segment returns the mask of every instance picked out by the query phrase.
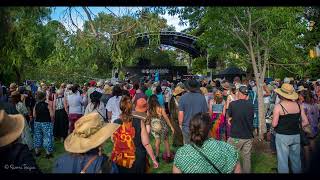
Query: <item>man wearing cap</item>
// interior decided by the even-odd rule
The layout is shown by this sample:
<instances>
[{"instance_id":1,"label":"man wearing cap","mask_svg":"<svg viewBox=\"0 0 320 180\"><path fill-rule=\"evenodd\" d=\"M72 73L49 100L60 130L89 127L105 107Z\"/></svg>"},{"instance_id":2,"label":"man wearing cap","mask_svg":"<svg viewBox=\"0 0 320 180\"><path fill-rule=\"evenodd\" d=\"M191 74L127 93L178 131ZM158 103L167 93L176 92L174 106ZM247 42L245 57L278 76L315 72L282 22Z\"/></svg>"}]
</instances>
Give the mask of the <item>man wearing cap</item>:
<instances>
[{"instance_id":1,"label":"man wearing cap","mask_svg":"<svg viewBox=\"0 0 320 180\"><path fill-rule=\"evenodd\" d=\"M194 80L189 80L191 81L188 81L187 85L189 92L181 96L180 100L179 101L179 113L178 117L179 125L182 130L184 142L184 144L190 144L190 135L189 126L191 118L196 114L200 112L208 112L208 106L205 97L200 92L200 85L198 81Z\"/></svg>"},{"instance_id":2,"label":"man wearing cap","mask_svg":"<svg viewBox=\"0 0 320 180\"><path fill-rule=\"evenodd\" d=\"M231 125L231 131L230 136L227 143L234 145L236 149L240 151L243 161L243 173L251 173L251 151L252 147L253 129L253 125L254 111L252 103L248 101L248 90L247 86L240 86L239 91L237 95L239 100L234 101L229 104L228 113L229 117L228 120L228 124Z\"/></svg>"}]
</instances>

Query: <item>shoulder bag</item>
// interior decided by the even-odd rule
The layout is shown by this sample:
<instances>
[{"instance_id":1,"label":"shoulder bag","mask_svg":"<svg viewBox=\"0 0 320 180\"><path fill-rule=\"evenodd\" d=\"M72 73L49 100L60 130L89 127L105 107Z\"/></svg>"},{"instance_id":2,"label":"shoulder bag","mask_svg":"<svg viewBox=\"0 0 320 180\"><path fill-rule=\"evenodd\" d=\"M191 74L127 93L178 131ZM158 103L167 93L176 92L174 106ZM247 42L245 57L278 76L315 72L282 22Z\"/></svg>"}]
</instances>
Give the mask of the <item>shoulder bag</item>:
<instances>
[{"instance_id":1,"label":"shoulder bag","mask_svg":"<svg viewBox=\"0 0 320 180\"><path fill-rule=\"evenodd\" d=\"M212 161L208 159L208 157L195 146L197 145L192 144L191 145L204 159L213 167L214 167L215 170L218 171L219 174L223 174L222 173L214 164L213 162L212 164Z\"/></svg>"}]
</instances>

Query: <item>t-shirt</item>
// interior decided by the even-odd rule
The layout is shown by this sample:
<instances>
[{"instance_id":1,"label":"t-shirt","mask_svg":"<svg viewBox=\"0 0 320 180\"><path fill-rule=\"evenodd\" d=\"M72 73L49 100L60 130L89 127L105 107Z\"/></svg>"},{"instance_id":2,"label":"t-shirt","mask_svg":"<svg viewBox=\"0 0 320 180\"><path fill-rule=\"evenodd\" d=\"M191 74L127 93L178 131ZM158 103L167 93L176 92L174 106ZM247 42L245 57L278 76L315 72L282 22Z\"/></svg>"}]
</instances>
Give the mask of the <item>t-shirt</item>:
<instances>
[{"instance_id":1,"label":"t-shirt","mask_svg":"<svg viewBox=\"0 0 320 180\"><path fill-rule=\"evenodd\" d=\"M78 94L74 94L74 93L72 94L67 96L67 100L69 107L69 113L72 114L83 114L82 109L82 102L83 104L82 97Z\"/></svg>"},{"instance_id":2,"label":"t-shirt","mask_svg":"<svg viewBox=\"0 0 320 180\"><path fill-rule=\"evenodd\" d=\"M232 116L230 137L235 138L245 139L249 139L253 138L252 131L253 131L253 127L254 109L252 104L250 101L241 99L231 102L229 105L228 113L230 118Z\"/></svg>"},{"instance_id":3,"label":"t-shirt","mask_svg":"<svg viewBox=\"0 0 320 180\"><path fill-rule=\"evenodd\" d=\"M196 114L200 112L208 112L208 106L205 98L202 94L198 93L189 92L181 96L180 100L179 101L179 111L183 111L184 113L183 123L182 126L189 127L190 121L192 117Z\"/></svg>"},{"instance_id":4,"label":"t-shirt","mask_svg":"<svg viewBox=\"0 0 320 180\"><path fill-rule=\"evenodd\" d=\"M118 97L114 96L110 98L106 106L106 110L107 108L108 112L112 112L112 116L111 121L112 122L117 119L118 119L121 113L120 106L120 101L122 97L120 96Z\"/></svg>"},{"instance_id":5,"label":"t-shirt","mask_svg":"<svg viewBox=\"0 0 320 180\"><path fill-rule=\"evenodd\" d=\"M236 164L239 159L239 155L236 149L231 145L222 141L218 141L211 138L204 142L201 148L198 148L222 173L232 173L234 170ZM198 151L191 146L191 144L187 144L182 147L178 149L174 159L174 165L182 171L182 173L219 173L205 158L200 155Z\"/></svg>"},{"instance_id":6,"label":"t-shirt","mask_svg":"<svg viewBox=\"0 0 320 180\"><path fill-rule=\"evenodd\" d=\"M164 103L164 98L162 94L158 94L156 95L158 100L158 101L160 105L160 106L164 107L165 101Z\"/></svg>"}]
</instances>

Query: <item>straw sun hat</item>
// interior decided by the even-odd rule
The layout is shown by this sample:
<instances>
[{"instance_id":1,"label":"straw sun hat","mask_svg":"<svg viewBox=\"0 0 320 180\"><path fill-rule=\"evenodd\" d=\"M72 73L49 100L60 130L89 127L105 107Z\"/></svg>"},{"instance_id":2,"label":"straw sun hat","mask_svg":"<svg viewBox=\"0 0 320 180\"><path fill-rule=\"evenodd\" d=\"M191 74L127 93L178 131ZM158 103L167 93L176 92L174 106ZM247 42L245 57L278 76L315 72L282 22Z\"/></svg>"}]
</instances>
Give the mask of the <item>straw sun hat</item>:
<instances>
[{"instance_id":1,"label":"straw sun hat","mask_svg":"<svg viewBox=\"0 0 320 180\"><path fill-rule=\"evenodd\" d=\"M108 86L110 85L105 85L104 88L104 93L107 94L112 94L112 87Z\"/></svg>"},{"instance_id":2,"label":"straw sun hat","mask_svg":"<svg viewBox=\"0 0 320 180\"><path fill-rule=\"evenodd\" d=\"M204 95L208 94L208 91L206 87L201 87L200 90L203 95Z\"/></svg>"},{"instance_id":3,"label":"straw sun hat","mask_svg":"<svg viewBox=\"0 0 320 180\"><path fill-rule=\"evenodd\" d=\"M87 152L92 149L96 148L106 141L106 140L112 136L112 135L120 126L119 124L111 123L104 123L102 122L98 113L91 113L89 114L84 116L79 119L75 124L75 128L73 132L67 137L64 143L65 150L72 153L83 153Z\"/></svg>"},{"instance_id":4,"label":"straw sun hat","mask_svg":"<svg viewBox=\"0 0 320 180\"><path fill-rule=\"evenodd\" d=\"M173 95L176 96L184 92L185 90L179 86L177 86L174 90Z\"/></svg>"},{"instance_id":5,"label":"straw sun hat","mask_svg":"<svg viewBox=\"0 0 320 180\"><path fill-rule=\"evenodd\" d=\"M25 121L23 116L19 114L17 115L9 115L3 110L1 110L0 113L0 147L2 147L8 145L18 139L22 133L25 125Z\"/></svg>"},{"instance_id":6,"label":"straw sun hat","mask_svg":"<svg viewBox=\"0 0 320 180\"><path fill-rule=\"evenodd\" d=\"M298 99L298 95L294 90L293 86L291 84L285 83L280 87L282 88L278 88L274 90L276 93L283 97L287 99L294 100Z\"/></svg>"}]
</instances>

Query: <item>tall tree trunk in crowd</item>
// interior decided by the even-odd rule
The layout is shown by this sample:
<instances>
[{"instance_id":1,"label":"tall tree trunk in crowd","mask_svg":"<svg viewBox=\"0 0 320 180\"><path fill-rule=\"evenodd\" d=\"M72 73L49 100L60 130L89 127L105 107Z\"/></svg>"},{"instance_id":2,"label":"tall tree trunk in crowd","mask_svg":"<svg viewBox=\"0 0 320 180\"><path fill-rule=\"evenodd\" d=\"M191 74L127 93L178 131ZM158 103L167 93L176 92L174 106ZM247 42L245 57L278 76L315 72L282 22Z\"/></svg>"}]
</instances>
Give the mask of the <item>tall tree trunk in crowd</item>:
<instances>
[{"instance_id":1,"label":"tall tree trunk in crowd","mask_svg":"<svg viewBox=\"0 0 320 180\"><path fill-rule=\"evenodd\" d=\"M266 42L259 34L258 30L253 30L252 25L253 25L252 20L250 9L248 7L247 12L248 18L248 26L246 29L237 16L234 17L239 27L241 27L241 32L233 30L229 31L233 36L240 40L250 56L250 62L252 66L256 83L258 98L258 103L259 125L259 139L264 139L264 134L266 131L266 126L264 106L263 92L263 88L266 69L268 62L269 51L268 46ZM240 32L246 35L241 37ZM262 58L262 53L264 54Z\"/></svg>"},{"instance_id":2,"label":"tall tree trunk in crowd","mask_svg":"<svg viewBox=\"0 0 320 180\"><path fill-rule=\"evenodd\" d=\"M18 69L20 68L14 67L14 71L16 75L16 81L19 85L21 82L21 81L22 75L21 77L22 72Z\"/></svg>"}]
</instances>

